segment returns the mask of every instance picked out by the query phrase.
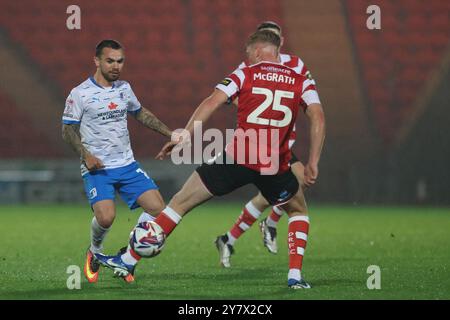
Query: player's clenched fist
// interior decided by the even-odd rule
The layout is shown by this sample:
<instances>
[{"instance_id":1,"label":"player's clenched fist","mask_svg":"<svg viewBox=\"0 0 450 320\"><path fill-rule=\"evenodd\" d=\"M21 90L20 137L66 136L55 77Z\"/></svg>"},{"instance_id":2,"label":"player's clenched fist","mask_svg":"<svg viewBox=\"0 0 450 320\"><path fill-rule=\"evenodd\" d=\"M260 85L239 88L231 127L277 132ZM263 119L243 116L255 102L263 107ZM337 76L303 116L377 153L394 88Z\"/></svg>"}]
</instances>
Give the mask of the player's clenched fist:
<instances>
[{"instance_id":1,"label":"player's clenched fist","mask_svg":"<svg viewBox=\"0 0 450 320\"><path fill-rule=\"evenodd\" d=\"M161 160L165 157L171 154L173 148L177 145L181 146L190 145L190 135L188 131L186 130L183 130L179 131L174 131L171 136L171 141L166 143L158 154L155 158L159 160Z\"/></svg>"},{"instance_id":2,"label":"player's clenched fist","mask_svg":"<svg viewBox=\"0 0 450 320\"><path fill-rule=\"evenodd\" d=\"M309 187L315 183L317 179L319 171L318 169L318 165L317 164L309 163L305 166L304 177L304 184L308 187Z\"/></svg>"},{"instance_id":3,"label":"player's clenched fist","mask_svg":"<svg viewBox=\"0 0 450 320\"><path fill-rule=\"evenodd\" d=\"M87 155L84 159L84 160L85 165L89 171L91 171L101 169L105 167L101 160L96 157L92 155Z\"/></svg>"},{"instance_id":4,"label":"player's clenched fist","mask_svg":"<svg viewBox=\"0 0 450 320\"><path fill-rule=\"evenodd\" d=\"M183 146L187 145L190 146L191 142L191 137L189 131L188 131L184 129L180 130L176 130L172 133L171 137L171 141L176 143L177 144L182 144Z\"/></svg>"},{"instance_id":5,"label":"player's clenched fist","mask_svg":"<svg viewBox=\"0 0 450 320\"><path fill-rule=\"evenodd\" d=\"M169 155L174 147L177 143L178 142L170 141L166 143L161 150L157 155L155 158L155 159L162 160L168 155Z\"/></svg>"}]
</instances>

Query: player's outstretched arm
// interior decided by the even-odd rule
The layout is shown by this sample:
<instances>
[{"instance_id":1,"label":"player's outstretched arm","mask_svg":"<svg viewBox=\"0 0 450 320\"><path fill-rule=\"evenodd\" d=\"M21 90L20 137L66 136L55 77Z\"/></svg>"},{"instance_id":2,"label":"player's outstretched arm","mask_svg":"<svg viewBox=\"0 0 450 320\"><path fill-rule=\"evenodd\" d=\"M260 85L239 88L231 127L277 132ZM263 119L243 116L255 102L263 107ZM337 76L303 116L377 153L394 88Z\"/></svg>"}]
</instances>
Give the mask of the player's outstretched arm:
<instances>
[{"instance_id":1,"label":"player's outstretched arm","mask_svg":"<svg viewBox=\"0 0 450 320\"><path fill-rule=\"evenodd\" d=\"M151 112L147 109L142 107L142 109L137 113L136 118L139 122L140 122L145 126L165 136L170 137L172 133L172 131L162 122Z\"/></svg>"},{"instance_id":2,"label":"player's outstretched arm","mask_svg":"<svg viewBox=\"0 0 450 320\"><path fill-rule=\"evenodd\" d=\"M195 124L198 123L205 123L216 110L223 104L227 102L228 96L222 91L216 88L211 95L202 101L192 115L185 128L192 136Z\"/></svg>"},{"instance_id":3,"label":"player's outstretched arm","mask_svg":"<svg viewBox=\"0 0 450 320\"><path fill-rule=\"evenodd\" d=\"M185 128L184 132L180 133L175 133L172 137L172 141L167 142L155 158L161 160L170 154L175 145L181 142L186 142L190 140L190 136L192 135L194 130L194 126L199 123L203 123L207 121L214 112L223 104L227 102L228 96L223 92L221 90L215 89L213 93L208 97L202 101L202 102L197 108L192 115Z\"/></svg>"},{"instance_id":4,"label":"player's outstretched arm","mask_svg":"<svg viewBox=\"0 0 450 320\"><path fill-rule=\"evenodd\" d=\"M64 141L71 146L74 151L80 156L82 160L85 164L88 170L94 170L103 168L104 166L101 160L90 154L87 150L82 144L81 139L78 132L79 132L78 125L72 124L63 124L62 131L62 136Z\"/></svg>"},{"instance_id":5,"label":"player's outstretched arm","mask_svg":"<svg viewBox=\"0 0 450 320\"><path fill-rule=\"evenodd\" d=\"M309 105L306 111L306 114L310 122L310 144L309 157L308 162L305 167L305 185L309 187L315 183L319 173L318 166L324 142L325 136L325 118L323 110L321 104L315 103Z\"/></svg>"}]
</instances>

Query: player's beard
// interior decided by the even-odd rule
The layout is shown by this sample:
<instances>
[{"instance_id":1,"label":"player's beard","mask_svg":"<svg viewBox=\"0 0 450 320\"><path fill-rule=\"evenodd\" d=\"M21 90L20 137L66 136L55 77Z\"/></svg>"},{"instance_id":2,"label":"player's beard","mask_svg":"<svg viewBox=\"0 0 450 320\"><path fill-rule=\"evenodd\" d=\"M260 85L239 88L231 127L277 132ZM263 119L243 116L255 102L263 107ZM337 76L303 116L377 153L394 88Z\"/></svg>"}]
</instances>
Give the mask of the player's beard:
<instances>
[{"instance_id":1,"label":"player's beard","mask_svg":"<svg viewBox=\"0 0 450 320\"><path fill-rule=\"evenodd\" d=\"M120 76L120 72L114 72L110 71L108 72L102 72L103 77L109 82L112 82L118 80Z\"/></svg>"}]
</instances>

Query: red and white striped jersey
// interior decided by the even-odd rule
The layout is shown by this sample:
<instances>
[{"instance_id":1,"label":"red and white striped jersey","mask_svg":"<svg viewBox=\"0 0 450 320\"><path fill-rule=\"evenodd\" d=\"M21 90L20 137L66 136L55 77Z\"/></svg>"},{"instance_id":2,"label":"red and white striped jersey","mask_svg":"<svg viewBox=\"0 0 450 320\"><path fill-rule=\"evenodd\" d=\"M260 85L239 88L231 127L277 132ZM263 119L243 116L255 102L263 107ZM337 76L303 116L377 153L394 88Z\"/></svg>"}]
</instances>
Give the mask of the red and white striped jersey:
<instances>
[{"instance_id":1,"label":"red and white striped jersey","mask_svg":"<svg viewBox=\"0 0 450 320\"><path fill-rule=\"evenodd\" d=\"M308 78L310 78L310 72L304 63L298 56L286 54L281 53L279 56L280 60L280 63L292 69L297 73L301 74L307 77ZM249 65L247 61L243 61L238 67L238 69L241 69Z\"/></svg>"},{"instance_id":2,"label":"red and white striped jersey","mask_svg":"<svg viewBox=\"0 0 450 320\"><path fill-rule=\"evenodd\" d=\"M299 108L303 108L313 103L320 103L313 80L309 79L305 76L282 64L263 61L257 64L237 69L215 87L222 91L229 97L238 98L237 127L232 140L227 146L226 151L236 162L249 168L261 172L272 165L267 163L267 159L263 159L263 155L267 155L271 159L277 159L279 165L275 173L282 173L288 170L291 157L289 142L296 120Z\"/></svg>"},{"instance_id":3,"label":"red and white striped jersey","mask_svg":"<svg viewBox=\"0 0 450 320\"><path fill-rule=\"evenodd\" d=\"M285 54L281 53L279 56L281 64L282 64L292 69L297 73L303 75L312 81L315 86L315 82L312 77L310 72L303 61L297 56L293 55ZM290 136L289 147L291 149L294 144L297 136L295 124ZM247 61L243 61L238 67L239 70L249 65ZM302 108L305 110L307 108Z\"/></svg>"}]
</instances>

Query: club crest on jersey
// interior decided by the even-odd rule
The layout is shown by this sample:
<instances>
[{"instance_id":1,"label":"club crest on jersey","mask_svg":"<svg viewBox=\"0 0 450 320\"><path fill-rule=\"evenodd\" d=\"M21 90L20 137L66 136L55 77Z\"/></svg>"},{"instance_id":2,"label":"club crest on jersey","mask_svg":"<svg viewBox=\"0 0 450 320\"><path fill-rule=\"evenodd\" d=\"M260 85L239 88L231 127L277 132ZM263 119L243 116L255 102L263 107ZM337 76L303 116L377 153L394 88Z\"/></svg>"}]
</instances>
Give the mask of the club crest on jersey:
<instances>
[{"instance_id":1,"label":"club crest on jersey","mask_svg":"<svg viewBox=\"0 0 450 320\"><path fill-rule=\"evenodd\" d=\"M71 112L74 105L74 100L70 98L70 100L69 98L66 102L65 111L65 113L69 113Z\"/></svg>"},{"instance_id":2,"label":"club crest on jersey","mask_svg":"<svg viewBox=\"0 0 450 320\"><path fill-rule=\"evenodd\" d=\"M111 102L108 106L109 109L111 110L115 110L116 109L118 105L113 102Z\"/></svg>"},{"instance_id":3,"label":"club crest on jersey","mask_svg":"<svg viewBox=\"0 0 450 320\"><path fill-rule=\"evenodd\" d=\"M231 80L229 79L224 79L219 83L225 86L228 86L231 82Z\"/></svg>"}]
</instances>

